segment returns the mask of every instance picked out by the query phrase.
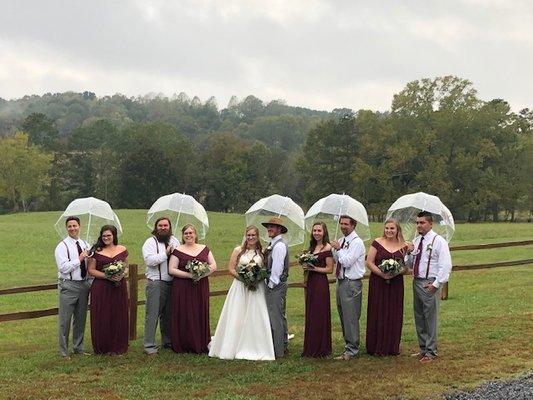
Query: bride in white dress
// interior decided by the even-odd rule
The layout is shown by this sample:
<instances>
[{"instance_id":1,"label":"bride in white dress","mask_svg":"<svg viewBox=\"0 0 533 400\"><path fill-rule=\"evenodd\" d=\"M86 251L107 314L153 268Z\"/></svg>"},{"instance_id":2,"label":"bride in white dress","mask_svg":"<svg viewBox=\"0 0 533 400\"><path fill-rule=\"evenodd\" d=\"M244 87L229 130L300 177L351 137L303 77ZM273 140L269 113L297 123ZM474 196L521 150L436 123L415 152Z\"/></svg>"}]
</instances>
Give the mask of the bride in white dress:
<instances>
[{"instance_id":1,"label":"bride in white dress","mask_svg":"<svg viewBox=\"0 0 533 400\"><path fill-rule=\"evenodd\" d=\"M249 225L246 229L246 237L243 244L235 248L230 256L229 272L235 277L227 295L214 336L210 344L209 356L224 359L271 360L275 359L271 329L265 296L265 283L261 281L255 291L249 290L238 278L236 270L238 265L247 264L252 258L259 264L263 263L262 251L257 227Z\"/></svg>"}]
</instances>

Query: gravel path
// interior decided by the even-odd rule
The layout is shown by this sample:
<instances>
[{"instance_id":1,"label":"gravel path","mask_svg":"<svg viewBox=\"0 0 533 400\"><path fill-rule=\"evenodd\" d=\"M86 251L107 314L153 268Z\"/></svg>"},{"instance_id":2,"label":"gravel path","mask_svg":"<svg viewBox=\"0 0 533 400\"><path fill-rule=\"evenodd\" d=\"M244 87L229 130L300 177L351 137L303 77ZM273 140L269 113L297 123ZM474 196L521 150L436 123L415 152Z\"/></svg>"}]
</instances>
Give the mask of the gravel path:
<instances>
[{"instance_id":1,"label":"gravel path","mask_svg":"<svg viewBox=\"0 0 533 400\"><path fill-rule=\"evenodd\" d=\"M533 399L533 374L528 374L528 375L515 379L507 381L494 381L485 383L478 388L471 391L458 391L445 395L445 400L509 400L529 400Z\"/></svg>"}]
</instances>

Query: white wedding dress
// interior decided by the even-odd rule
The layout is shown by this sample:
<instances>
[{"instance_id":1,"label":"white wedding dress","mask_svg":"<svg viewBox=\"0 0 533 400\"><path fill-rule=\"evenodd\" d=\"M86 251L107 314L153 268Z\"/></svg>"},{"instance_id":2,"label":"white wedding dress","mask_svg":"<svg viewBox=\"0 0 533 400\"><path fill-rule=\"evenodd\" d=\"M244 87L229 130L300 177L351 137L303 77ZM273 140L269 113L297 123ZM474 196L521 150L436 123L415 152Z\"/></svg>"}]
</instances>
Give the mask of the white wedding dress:
<instances>
[{"instance_id":1,"label":"white wedding dress","mask_svg":"<svg viewBox=\"0 0 533 400\"><path fill-rule=\"evenodd\" d=\"M224 359L269 360L275 360L271 329L265 296L265 283L261 281L255 291L249 291L241 281L234 279L226 298L213 339L210 344L209 356ZM247 263L253 258L258 264L262 263L261 257L252 250L247 250L238 261L238 265Z\"/></svg>"}]
</instances>

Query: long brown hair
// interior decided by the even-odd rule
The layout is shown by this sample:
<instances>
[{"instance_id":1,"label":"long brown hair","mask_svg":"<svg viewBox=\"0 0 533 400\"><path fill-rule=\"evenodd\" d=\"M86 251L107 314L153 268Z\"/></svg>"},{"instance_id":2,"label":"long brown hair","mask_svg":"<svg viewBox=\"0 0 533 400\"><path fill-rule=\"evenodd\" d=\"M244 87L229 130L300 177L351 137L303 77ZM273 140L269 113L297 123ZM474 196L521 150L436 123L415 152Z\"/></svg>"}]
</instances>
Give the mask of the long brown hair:
<instances>
[{"instance_id":1,"label":"long brown hair","mask_svg":"<svg viewBox=\"0 0 533 400\"><path fill-rule=\"evenodd\" d=\"M195 234L195 243L198 243L198 235L196 227L192 224L187 224L183 226L181 230L182 234L181 240L182 238L182 243L185 243L184 237L184 233L188 228L192 228L194 230Z\"/></svg>"},{"instance_id":2,"label":"long brown hair","mask_svg":"<svg viewBox=\"0 0 533 400\"><path fill-rule=\"evenodd\" d=\"M96 251L100 251L106 246L103 241L102 236L105 231L109 231L112 233L113 237L113 245L117 245L118 243L118 233L117 228L113 225L105 225L101 227L100 231L99 236L96 242L91 248L89 252L89 254L94 252Z\"/></svg>"},{"instance_id":3,"label":"long brown hair","mask_svg":"<svg viewBox=\"0 0 533 400\"><path fill-rule=\"evenodd\" d=\"M314 223L311 229L311 235L309 247L309 251L312 252L318 244L316 240L313 235L312 230L316 225L320 225L322 227L324 234L323 233L322 243L320 243L324 246L330 242L329 239L329 235L327 227L325 223L321 221Z\"/></svg>"},{"instance_id":4,"label":"long brown hair","mask_svg":"<svg viewBox=\"0 0 533 400\"><path fill-rule=\"evenodd\" d=\"M172 226L171 222L169 218L164 216L157 219L154 224L154 228L151 233L153 236L157 235L157 224L161 221L165 220L168 221L169 225L169 233L170 237L173 233L172 232Z\"/></svg>"},{"instance_id":5,"label":"long brown hair","mask_svg":"<svg viewBox=\"0 0 533 400\"><path fill-rule=\"evenodd\" d=\"M259 230L256 226L250 225L245 228L245 234L243 242L241 246L241 250L237 257L237 261L246 251L246 246L247 240L246 236L249 231L254 230L257 236L257 243L256 247L255 252L263 258L262 246L260 241L259 234Z\"/></svg>"},{"instance_id":6,"label":"long brown hair","mask_svg":"<svg viewBox=\"0 0 533 400\"><path fill-rule=\"evenodd\" d=\"M396 227L397 231L396 237L397 241L401 244L405 243L404 237L403 236L401 227L398 222L398 221L393 218L390 218L386 220L384 224L384 228L382 236L382 238L386 239L385 232L385 225L389 223L394 223Z\"/></svg>"}]
</instances>

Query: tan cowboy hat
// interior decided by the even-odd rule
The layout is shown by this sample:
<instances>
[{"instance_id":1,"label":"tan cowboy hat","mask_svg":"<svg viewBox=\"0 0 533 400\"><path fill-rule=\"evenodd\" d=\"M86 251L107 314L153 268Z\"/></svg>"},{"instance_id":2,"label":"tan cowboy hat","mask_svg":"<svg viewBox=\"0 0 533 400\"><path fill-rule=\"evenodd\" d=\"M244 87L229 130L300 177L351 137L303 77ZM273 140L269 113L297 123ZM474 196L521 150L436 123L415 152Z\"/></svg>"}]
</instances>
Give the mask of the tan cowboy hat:
<instances>
[{"instance_id":1,"label":"tan cowboy hat","mask_svg":"<svg viewBox=\"0 0 533 400\"><path fill-rule=\"evenodd\" d=\"M276 225L281 227L282 228L281 231L283 234L287 233L288 229L283 225L283 222L281 218L277 217L272 217L266 222L265 222L261 224L265 227L268 227L268 225Z\"/></svg>"}]
</instances>

